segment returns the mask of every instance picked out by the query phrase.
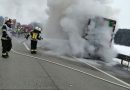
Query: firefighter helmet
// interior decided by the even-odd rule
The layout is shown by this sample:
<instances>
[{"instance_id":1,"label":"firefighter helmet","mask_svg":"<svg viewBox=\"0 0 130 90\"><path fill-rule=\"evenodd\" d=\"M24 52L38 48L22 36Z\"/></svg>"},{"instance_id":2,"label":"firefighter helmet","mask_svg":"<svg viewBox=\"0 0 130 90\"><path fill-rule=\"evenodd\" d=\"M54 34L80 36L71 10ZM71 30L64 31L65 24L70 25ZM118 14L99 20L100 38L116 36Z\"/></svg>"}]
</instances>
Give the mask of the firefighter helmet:
<instances>
[{"instance_id":1,"label":"firefighter helmet","mask_svg":"<svg viewBox=\"0 0 130 90\"><path fill-rule=\"evenodd\" d=\"M35 30L42 31L42 29L38 27L35 27Z\"/></svg>"},{"instance_id":2,"label":"firefighter helmet","mask_svg":"<svg viewBox=\"0 0 130 90\"><path fill-rule=\"evenodd\" d=\"M41 27L40 29L39 27L39 31L42 31Z\"/></svg>"},{"instance_id":3,"label":"firefighter helmet","mask_svg":"<svg viewBox=\"0 0 130 90\"><path fill-rule=\"evenodd\" d=\"M39 30L39 27L35 27L35 30Z\"/></svg>"}]
</instances>

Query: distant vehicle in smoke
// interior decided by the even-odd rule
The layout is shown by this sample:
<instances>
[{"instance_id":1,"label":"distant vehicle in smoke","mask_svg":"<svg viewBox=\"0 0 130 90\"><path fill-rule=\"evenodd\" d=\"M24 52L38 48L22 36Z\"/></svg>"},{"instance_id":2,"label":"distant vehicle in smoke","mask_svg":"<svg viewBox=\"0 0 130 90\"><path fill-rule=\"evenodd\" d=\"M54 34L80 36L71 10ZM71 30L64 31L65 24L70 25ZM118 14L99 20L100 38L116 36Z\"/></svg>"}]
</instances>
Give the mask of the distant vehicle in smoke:
<instances>
[{"instance_id":1,"label":"distant vehicle in smoke","mask_svg":"<svg viewBox=\"0 0 130 90\"><path fill-rule=\"evenodd\" d=\"M20 25L21 31L25 32L23 33L27 33L32 32L30 31L34 28L33 27L32 25Z\"/></svg>"},{"instance_id":2,"label":"distant vehicle in smoke","mask_svg":"<svg viewBox=\"0 0 130 90\"><path fill-rule=\"evenodd\" d=\"M87 58L98 59L102 60L102 56L101 58L99 54L98 56L98 53L101 49L102 48L106 47L111 48L113 39L114 39L113 36L114 38L114 33L116 26L116 20L108 19L109 18L98 17L94 17L96 18L89 19L84 29L84 31L82 37L83 38L88 42L94 46L95 48L95 54L91 54L88 56L83 58Z\"/></svg>"},{"instance_id":3,"label":"distant vehicle in smoke","mask_svg":"<svg viewBox=\"0 0 130 90\"><path fill-rule=\"evenodd\" d=\"M104 20L108 22L108 26L112 28L113 32L112 30L111 36L110 45L110 47L112 42L114 39L114 34L116 27L116 22L117 24L116 20L108 19L109 18L104 18Z\"/></svg>"},{"instance_id":4,"label":"distant vehicle in smoke","mask_svg":"<svg viewBox=\"0 0 130 90\"><path fill-rule=\"evenodd\" d=\"M116 27L116 20L108 19L108 18L103 18L104 19L104 21L107 21L108 24L106 25L112 28L112 32L111 32L111 40L110 40L110 46L111 46L111 44L114 38L113 37L114 37L114 32ZM98 24L98 22L96 22L96 20L93 19L89 19L89 20L86 26L87 26L87 29L84 29L84 32L82 36L83 38L87 40L87 35L88 35L89 29L88 28L89 28L89 26L92 23L92 21L95 21L96 24ZM96 26L96 25L95 26ZM98 25L97 25L98 26ZM87 30L87 31L86 31Z\"/></svg>"},{"instance_id":5,"label":"distant vehicle in smoke","mask_svg":"<svg viewBox=\"0 0 130 90\"><path fill-rule=\"evenodd\" d=\"M36 26L41 28L42 29L41 25L39 23L33 22L33 23L21 25L22 24L18 24L17 28L20 28L22 32L27 33L28 33L32 31L35 26L36 28Z\"/></svg>"}]
</instances>

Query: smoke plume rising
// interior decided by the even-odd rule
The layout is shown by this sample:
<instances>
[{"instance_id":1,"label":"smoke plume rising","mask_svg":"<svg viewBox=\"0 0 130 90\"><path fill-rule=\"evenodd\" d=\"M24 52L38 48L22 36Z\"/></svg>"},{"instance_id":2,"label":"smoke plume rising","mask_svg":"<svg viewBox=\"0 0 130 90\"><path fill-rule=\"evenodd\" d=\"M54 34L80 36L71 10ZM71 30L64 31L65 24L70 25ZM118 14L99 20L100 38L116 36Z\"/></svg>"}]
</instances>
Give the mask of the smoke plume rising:
<instances>
[{"instance_id":1,"label":"smoke plume rising","mask_svg":"<svg viewBox=\"0 0 130 90\"><path fill-rule=\"evenodd\" d=\"M115 55L115 53L112 48L109 47L110 43L112 28L109 27L105 24L109 24L100 17L110 18L114 14L113 13L112 9L106 4L111 0L46 0L34 0L0 0L0 15L5 16L12 17L10 18L15 18L19 21L23 23L37 22L37 21L41 22L45 21L47 17L49 16L48 22L47 22L46 26L43 31L43 35L48 39L44 40L43 39L44 43L43 46L47 48L56 53L64 55L73 56L84 58L95 57L99 57L103 59L103 60L110 61ZM48 16L46 15L45 11L46 7L47 9L46 2L48 6ZM88 26L89 19L91 19L92 20L90 25ZM83 38L84 34L88 33L87 34L89 35L85 36L86 39Z\"/></svg>"},{"instance_id":2,"label":"smoke plume rising","mask_svg":"<svg viewBox=\"0 0 130 90\"><path fill-rule=\"evenodd\" d=\"M99 57L104 60L108 62L112 60L113 56L114 58L116 54L112 48L110 48L110 43L112 30L113 29L108 26L108 22L107 22L102 18L100 17L111 18L109 17L113 15L113 12L111 8L106 5L106 3L108 0L76 0L48 0L48 5L49 9L48 13L49 17L46 27L45 34L46 34L48 38L52 38L54 39L47 41L49 42L45 44L44 47L48 48L60 54L76 56L77 57L83 57L87 58L92 57ZM88 35L84 37L87 39L82 38L85 33L86 31ZM89 22L89 19L91 19L91 23L88 27L87 24Z\"/></svg>"}]
</instances>

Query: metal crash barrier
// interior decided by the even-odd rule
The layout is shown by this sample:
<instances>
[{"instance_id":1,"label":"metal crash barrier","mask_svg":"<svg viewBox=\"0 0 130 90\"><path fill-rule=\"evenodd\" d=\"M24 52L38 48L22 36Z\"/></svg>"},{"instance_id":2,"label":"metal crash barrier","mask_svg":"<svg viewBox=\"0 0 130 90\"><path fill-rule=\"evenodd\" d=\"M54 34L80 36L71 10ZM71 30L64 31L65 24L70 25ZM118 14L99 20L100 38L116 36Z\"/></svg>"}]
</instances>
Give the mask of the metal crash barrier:
<instances>
[{"instance_id":1,"label":"metal crash barrier","mask_svg":"<svg viewBox=\"0 0 130 90\"><path fill-rule=\"evenodd\" d=\"M121 63L123 66L123 61L127 61L128 63L127 67L129 67L130 60L130 56L122 54L118 54L116 58L121 59Z\"/></svg>"}]
</instances>

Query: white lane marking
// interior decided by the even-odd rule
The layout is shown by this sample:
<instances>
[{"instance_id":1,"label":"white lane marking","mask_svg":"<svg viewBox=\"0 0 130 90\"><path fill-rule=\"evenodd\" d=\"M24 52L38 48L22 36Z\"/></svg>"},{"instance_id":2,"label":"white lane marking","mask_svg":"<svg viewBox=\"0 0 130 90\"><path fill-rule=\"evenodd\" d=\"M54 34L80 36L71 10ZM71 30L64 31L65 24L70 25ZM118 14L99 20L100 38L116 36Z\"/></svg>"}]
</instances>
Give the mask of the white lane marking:
<instances>
[{"instance_id":1,"label":"white lane marking","mask_svg":"<svg viewBox=\"0 0 130 90\"><path fill-rule=\"evenodd\" d=\"M27 50L30 51L30 50L26 43L25 42L23 43Z\"/></svg>"},{"instance_id":2,"label":"white lane marking","mask_svg":"<svg viewBox=\"0 0 130 90\"><path fill-rule=\"evenodd\" d=\"M128 89L130 89L130 87L129 86L125 86L114 82L108 80L97 76L86 72L72 67L58 63L45 59L44 59L37 57L36 57L29 55L18 52L16 52L16 51L12 49L13 52L17 54L29 57L37 59L48 62L49 63L55 64L56 65L61 66L65 68L67 68L71 70L79 72L92 77L98 79L109 83L114 85L122 87Z\"/></svg>"},{"instance_id":3,"label":"white lane marking","mask_svg":"<svg viewBox=\"0 0 130 90\"><path fill-rule=\"evenodd\" d=\"M26 39L21 42L15 37L13 38L18 42L23 44L28 51L30 51L30 49L25 42L26 40Z\"/></svg>"},{"instance_id":4,"label":"white lane marking","mask_svg":"<svg viewBox=\"0 0 130 90\"><path fill-rule=\"evenodd\" d=\"M130 84L129 84L122 80L118 78L117 78L114 76L98 68L86 62L85 64L86 64L91 67L99 71L99 72L103 73L108 76L124 84L130 87ZM78 60L77 58L73 57L74 58Z\"/></svg>"},{"instance_id":5,"label":"white lane marking","mask_svg":"<svg viewBox=\"0 0 130 90\"><path fill-rule=\"evenodd\" d=\"M116 80L130 87L130 84L126 83L126 82L118 78L117 78L114 76L86 62L87 63L78 60L78 58L75 57L69 58L64 56L59 56L60 58L67 59L67 60L75 61L74 59L76 59L76 61L81 62L87 64L89 66L108 76L115 79ZM73 58L73 59L72 59Z\"/></svg>"}]
</instances>

